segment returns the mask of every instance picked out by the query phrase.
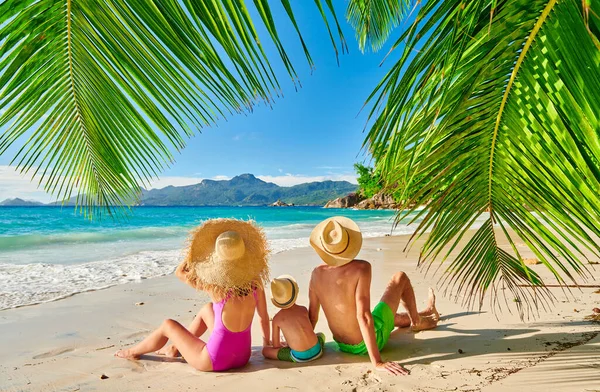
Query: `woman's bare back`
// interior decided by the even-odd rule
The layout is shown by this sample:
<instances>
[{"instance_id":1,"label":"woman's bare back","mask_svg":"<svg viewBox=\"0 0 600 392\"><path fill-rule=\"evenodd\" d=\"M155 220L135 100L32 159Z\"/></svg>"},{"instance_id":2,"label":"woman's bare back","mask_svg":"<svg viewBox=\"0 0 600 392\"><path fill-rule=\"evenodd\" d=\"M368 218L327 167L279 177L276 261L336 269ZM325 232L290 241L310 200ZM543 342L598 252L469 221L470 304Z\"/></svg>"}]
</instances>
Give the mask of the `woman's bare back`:
<instances>
[{"instance_id":1,"label":"woman's bare back","mask_svg":"<svg viewBox=\"0 0 600 392\"><path fill-rule=\"evenodd\" d=\"M222 320L223 325L231 332L240 332L246 330L251 325L256 307L256 301L252 293L242 297L233 297L227 300L223 307Z\"/></svg>"}]
</instances>

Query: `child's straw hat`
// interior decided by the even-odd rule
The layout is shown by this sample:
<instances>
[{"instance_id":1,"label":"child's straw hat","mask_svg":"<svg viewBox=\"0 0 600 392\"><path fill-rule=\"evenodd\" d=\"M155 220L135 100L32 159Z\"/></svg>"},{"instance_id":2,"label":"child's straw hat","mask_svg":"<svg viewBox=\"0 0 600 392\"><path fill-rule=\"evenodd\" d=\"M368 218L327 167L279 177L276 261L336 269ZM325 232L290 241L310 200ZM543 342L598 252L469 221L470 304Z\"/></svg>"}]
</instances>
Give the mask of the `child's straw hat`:
<instances>
[{"instance_id":1,"label":"child's straw hat","mask_svg":"<svg viewBox=\"0 0 600 392\"><path fill-rule=\"evenodd\" d=\"M362 235L358 226L355 222L346 217L336 216L325 220L317 225L313 230L310 237L310 244L319 255L324 262L332 266L341 266L350 262L358 255L362 245Z\"/></svg>"},{"instance_id":2,"label":"child's straw hat","mask_svg":"<svg viewBox=\"0 0 600 392\"><path fill-rule=\"evenodd\" d=\"M209 291L218 296L225 296L231 293L244 292L256 287L263 287L269 276L268 260L269 252L267 241L262 229L253 222L233 219L212 219L205 222L190 233L189 245L183 268L187 282L197 289Z\"/></svg>"},{"instance_id":3,"label":"child's straw hat","mask_svg":"<svg viewBox=\"0 0 600 392\"><path fill-rule=\"evenodd\" d=\"M288 275L282 275L271 281L271 288L272 302L277 308L286 309L294 305L298 295L299 289L298 284L292 276Z\"/></svg>"}]
</instances>

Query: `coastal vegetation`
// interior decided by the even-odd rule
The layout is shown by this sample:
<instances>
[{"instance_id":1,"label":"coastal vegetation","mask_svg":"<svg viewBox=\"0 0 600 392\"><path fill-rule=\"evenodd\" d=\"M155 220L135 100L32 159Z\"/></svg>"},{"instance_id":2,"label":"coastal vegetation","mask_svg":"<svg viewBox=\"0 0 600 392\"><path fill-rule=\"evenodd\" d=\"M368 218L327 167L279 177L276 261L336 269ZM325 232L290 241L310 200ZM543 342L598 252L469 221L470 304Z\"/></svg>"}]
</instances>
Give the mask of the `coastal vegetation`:
<instances>
[{"instance_id":1,"label":"coastal vegetation","mask_svg":"<svg viewBox=\"0 0 600 392\"><path fill-rule=\"evenodd\" d=\"M360 163L355 163L354 167L357 174L358 191L363 197L368 198L372 197L383 189L383 185L379 173L375 172L374 167L366 166Z\"/></svg>"},{"instance_id":2,"label":"coastal vegetation","mask_svg":"<svg viewBox=\"0 0 600 392\"><path fill-rule=\"evenodd\" d=\"M429 265L434 259L445 261L477 219L484 216L484 222L443 271L442 281L468 304L481 304L488 291L494 308L501 306L496 294L507 288L521 314L543 304L551 298L538 274L524 263L516 239L507 234L510 227L562 284L589 276L584 250L600 255L600 213L600 98L600 0L437 0L421 1L349 0L346 17L355 30L360 50L380 50L401 21L407 20L390 46L399 57L369 97L370 119L365 145L377 164L374 169L386 189L391 189L404 204L397 218L422 219L413 238L429 233L422 250L422 263ZM269 0L257 0L251 13L244 0L190 1L106 1L102 2L5 0L0 5L0 126L9 126L0 137L0 155L16 145L15 165L42 183L46 191L65 199L80 191L92 215L137 196L142 187L172 162L172 152L184 147L187 136L227 115L250 111L258 101L271 105L281 86L261 43L273 43L292 83L298 83L296 71L277 32ZM316 1L336 54L348 49L332 1ZM310 68L315 63L301 34L305 21L297 20L289 0L282 0L289 23L293 24ZM501 237L508 237L511 252L498 246ZM259 40L257 25L267 32Z\"/></svg>"}]
</instances>

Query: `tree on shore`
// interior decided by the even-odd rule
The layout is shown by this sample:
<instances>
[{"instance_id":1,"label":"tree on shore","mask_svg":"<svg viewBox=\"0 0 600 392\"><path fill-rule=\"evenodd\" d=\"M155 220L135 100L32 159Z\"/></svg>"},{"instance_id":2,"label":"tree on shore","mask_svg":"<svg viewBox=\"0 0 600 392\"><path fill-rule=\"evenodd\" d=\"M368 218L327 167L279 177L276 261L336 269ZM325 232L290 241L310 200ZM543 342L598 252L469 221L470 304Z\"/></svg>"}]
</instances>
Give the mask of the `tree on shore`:
<instances>
[{"instance_id":1,"label":"tree on shore","mask_svg":"<svg viewBox=\"0 0 600 392\"><path fill-rule=\"evenodd\" d=\"M380 177L374 170L374 167L366 166L360 163L355 163L354 166L357 176L357 180L359 189L359 193L366 198L370 198L382 190L382 185Z\"/></svg>"},{"instance_id":2,"label":"tree on shore","mask_svg":"<svg viewBox=\"0 0 600 392\"><path fill-rule=\"evenodd\" d=\"M431 0L427 1L349 0L346 18L355 30L360 50L380 50L396 28L401 32L391 47L402 54L367 99L371 117L365 144L377 163L374 169L386 186L398 186L406 207L429 204L411 216L423 218L413 238L429 233L422 250L422 263L444 262L462 238L469 240L459 253L443 270L442 282L467 303L482 303L486 292L491 292L492 307L500 306L496 294L506 287L522 315L551 297L538 274L524 263L521 250L507 229L511 228L563 285L589 275L585 250L599 256L600 216L600 0ZM17 147L12 164L38 181L46 191L67 200L74 191L86 196L79 200L93 216L138 197L140 189L172 162L172 151L183 149L187 137L228 115L250 111L258 101L270 105L280 93L280 84L270 62L281 61L293 83L298 83L296 71L277 32L281 20L274 20L269 0L254 0L250 10L245 0L181 1L151 0L147 1L5 0L0 1L0 128L6 129L0 136L0 154ZM348 49L332 1L315 0L337 54ZM281 0L288 21L295 29L310 68L314 63L289 0ZM268 58L261 42L268 42L276 47L279 59ZM465 237L470 227L481 217L485 218L473 237ZM501 236L509 239L510 251L499 247ZM259 38L257 25L267 33ZM397 27L406 18L413 22Z\"/></svg>"}]
</instances>

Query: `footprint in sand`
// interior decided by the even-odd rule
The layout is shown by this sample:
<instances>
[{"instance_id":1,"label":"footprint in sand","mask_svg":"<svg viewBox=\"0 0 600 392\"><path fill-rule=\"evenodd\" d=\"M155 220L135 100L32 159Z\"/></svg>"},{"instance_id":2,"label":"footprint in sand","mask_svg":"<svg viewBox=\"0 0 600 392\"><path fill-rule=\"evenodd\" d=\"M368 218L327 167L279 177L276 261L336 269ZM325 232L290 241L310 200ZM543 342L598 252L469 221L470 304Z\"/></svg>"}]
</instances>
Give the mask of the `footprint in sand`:
<instances>
[{"instance_id":1,"label":"footprint in sand","mask_svg":"<svg viewBox=\"0 0 600 392\"><path fill-rule=\"evenodd\" d=\"M359 377L351 379L347 379L340 384L345 387L352 388L351 390L354 392L363 391L371 391L373 387L377 386L378 391L385 390L380 388L381 378L376 375L371 371L367 371L367 372Z\"/></svg>"},{"instance_id":2,"label":"footprint in sand","mask_svg":"<svg viewBox=\"0 0 600 392\"><path fill-rule=\"evenodd\" d=\"M346 365L338 365L334 368L338 375L341 375L344 370L348 368L348 366Z\"/></svg>"},{"instance_id":3,"label":"footprint in sand","mask_svg":"<svg viewBox=\"0 0 600 392\"><path fill-rule=\"evenodd\" d=\"M53 357L58 356L62 354L74 351L74 349L72 348L58 348L53 350L40 354L34 356L33 359L44 359Z\"/></svg>"},{"instance_id":4,"label":"footprint in sand","mask_svg":"<svg viewBox=\"0 0 600 392\"><path fill-rule=\"evenodd\" d=\"M151 332L149 331L138 331L140 332L136 332L126 336L125 335L125 339L134 339L143 336L147 335Z\"/></svg>"}]
</instances>

